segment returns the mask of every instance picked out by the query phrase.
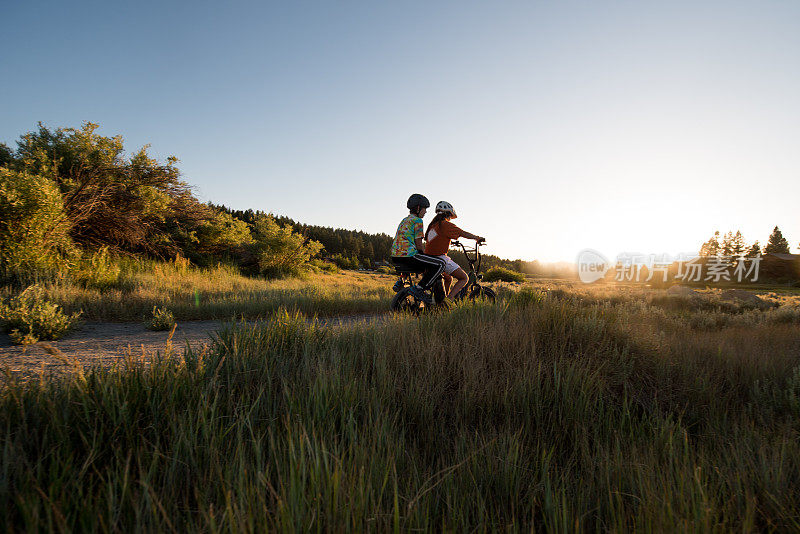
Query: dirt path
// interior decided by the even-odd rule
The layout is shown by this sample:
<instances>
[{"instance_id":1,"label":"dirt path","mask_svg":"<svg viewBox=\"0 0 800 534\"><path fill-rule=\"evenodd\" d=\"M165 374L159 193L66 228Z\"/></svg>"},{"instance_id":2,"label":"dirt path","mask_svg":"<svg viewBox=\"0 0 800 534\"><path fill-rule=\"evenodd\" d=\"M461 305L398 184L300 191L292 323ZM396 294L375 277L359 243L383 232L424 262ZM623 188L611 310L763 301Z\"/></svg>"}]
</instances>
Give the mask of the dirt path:
<instances>
[{"instance_id":1,"label":"dirt path","mask_svg":"<svg viewBox=\"0 0 800 534\"><path fill-rule=\"evenodd\" d=\"M147 330L141 323L111 323L87 322L76 332L59 341L43 341L24 347L12 344L8 335L0 332L0 367L8 370L15 376L29 377L41 374L50 375L69 371L73 367L68 361L77 361L84 367L100 366L108 368L129 356L138 361L149 361L161 354L165 354L170 331L155 332ZM211 344L213 334L221 328L222 321L179 321L171 341L173 349L180 355L189 345L194 351L206 351ZM361 320L374 320L377 316L362 315L332 318L321 321L330 326L349 324Z\"/></svg>"},{"instance_id":2,"label":"dirt path","mask_svg":"<svg viewBox=\"0 0 800 534\"><path fill-rule=\"evenodd\" d=\"M145 329L141 323L85 323L80 330L59 341L44 341L25 347L12 344L8 335L0 333L0 365L8 369L15 375L37 375L42 372L49 374L64 372L71 368L66 360L76 360L86 367L97 365L108 367L120 361L128 355L147 361L153 358L159 353L164 354L170 332L166 331L155 332ZM188 321L179 323L172 338L172 346L180 353L188 344L194 350L201 350L211 344L211 335L221 327L221 321Z\"/></svg>"}]
</instances>

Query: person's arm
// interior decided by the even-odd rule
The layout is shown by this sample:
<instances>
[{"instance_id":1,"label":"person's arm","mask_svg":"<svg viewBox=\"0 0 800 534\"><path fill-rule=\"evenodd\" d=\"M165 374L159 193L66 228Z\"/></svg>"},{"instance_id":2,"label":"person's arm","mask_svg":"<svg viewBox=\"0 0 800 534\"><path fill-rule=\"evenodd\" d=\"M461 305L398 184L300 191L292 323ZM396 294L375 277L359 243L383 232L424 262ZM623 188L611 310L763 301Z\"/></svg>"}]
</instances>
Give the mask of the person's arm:
<instances>
[{"instance_id":1,"label":"person's arm","mask_svg":"<svg viewBox=\"0 0 800 534\"><path fill-rule=\"evenodd\" d=\"M423 224L421 219L418 219L415 225L414 232L415 240L414 238L416 248L419 252L424 253L425 251L425 247L423 243L424 233L424 229Z\"/></svg>"},{"instance_id":2,"label":"person's arm","mask_svg":"<svg viewBox=\"0 0 800 534\"><path fill-rule=\"evenodd\" d=\"M461 232L461 236L470 239L480 242L485 241L485 238L476 235L462 230Z\"/></svg>"}]
</instances>

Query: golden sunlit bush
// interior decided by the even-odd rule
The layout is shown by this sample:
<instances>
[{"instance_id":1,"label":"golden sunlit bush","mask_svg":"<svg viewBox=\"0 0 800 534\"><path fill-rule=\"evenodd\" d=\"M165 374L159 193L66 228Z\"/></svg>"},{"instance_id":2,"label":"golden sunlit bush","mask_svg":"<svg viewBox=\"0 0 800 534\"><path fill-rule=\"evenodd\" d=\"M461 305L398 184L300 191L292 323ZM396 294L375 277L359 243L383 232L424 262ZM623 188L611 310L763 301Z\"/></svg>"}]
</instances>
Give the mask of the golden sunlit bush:
<instances>
[{"instance_id":1,"label":"golden sunlit bush","mask_svg":"<svg viewBox=\"0 0 800 534\"><path fill-rule=\"evenodd\" d=\"M9 299L8 302L0 302L0 323L5 331L9 334L13 342L19 344L27 344L34 343L41 339L46 340L58 340L79 324L80 312L69 315L65 314L58 305L45 299L43 289L38 286L30 286L18 295Z\"/></svg>"}]
</instances>

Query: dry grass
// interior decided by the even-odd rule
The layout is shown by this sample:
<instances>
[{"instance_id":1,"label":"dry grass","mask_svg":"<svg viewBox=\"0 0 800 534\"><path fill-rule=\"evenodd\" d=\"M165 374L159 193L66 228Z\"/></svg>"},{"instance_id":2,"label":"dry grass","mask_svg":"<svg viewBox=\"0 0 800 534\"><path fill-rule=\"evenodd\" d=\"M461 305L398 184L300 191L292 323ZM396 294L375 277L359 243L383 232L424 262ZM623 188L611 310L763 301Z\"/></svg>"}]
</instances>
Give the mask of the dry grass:
<instances>
[{"instance_id":1,"label":"dry grass","mask_svg":"<svg viewBox=\"0 0 800 534\"><path fill-rule=\"evenodd\" d=\"M171 263L150 262L120 277L112 284L92 284L69 282L43 284L45 298L62 306L68 313L83 310L83 319L101 321L142 321L149 317L154 307L167 308L180 320L222 319L267 317L280 308L297 310L310 315L326 316L384 312L392 295L391 287L394 281L393 276L366 274L349 271L334 274L326 273L313 273L301 278L278 280L267 280L242 276L233 268L222 266L206 269ZM6 287L1 294L9 295L13 291Z\"/></svg>"}]
</instances>

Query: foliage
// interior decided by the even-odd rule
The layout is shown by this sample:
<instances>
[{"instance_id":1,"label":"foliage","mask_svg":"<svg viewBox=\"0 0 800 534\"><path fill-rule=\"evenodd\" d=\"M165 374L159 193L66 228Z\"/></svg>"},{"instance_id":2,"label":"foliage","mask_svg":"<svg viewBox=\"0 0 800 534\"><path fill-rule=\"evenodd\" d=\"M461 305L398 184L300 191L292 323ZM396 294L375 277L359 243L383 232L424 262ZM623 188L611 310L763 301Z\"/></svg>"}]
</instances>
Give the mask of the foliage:
<instances>
[{"instance_id":1,"label":"foliage","mask_svg":"<svg viewBox=\"0 0 800 534\"><path fill-rule=\"evenodd\" d=\"M699 251L700 256L718 256L720 253L722 247L719 241L720 231L715 231L714 235L707 241L701 246L700 253Z\"/></svg>"},{"instance_id":2,"label":"foliage","mask_svg":"<svg viewBox=\"0 0 800 534\"><path fill-rule=\"evenodd\" d=\"M161 255L173 255L180 250L184 240L204 221L212 216L212 211L193 198L189 185L180 180L176 157L169 157L164 165L149 157L146 145L127 159L124 155L122 136L106 137L95 133L99 125L87 122L80 129L60 128L52 131L40 124L38 130L21 136L9 167L48 179L57 184L70 225L69 232L75 243L95 247L107 246L112 249Z\"/></svg>"},{"instance_id":3,"label":"foliage","mask_svg":"<svg viewBox=\"0 0 800 534\"><path fill-rule=\"evenodd\" d=\"M372 266L374 262L389 260L388 255L393 237L384 233L370 234L365 232L303 224L284 216L277 216L276 219L280 224L292 226L295 231L310 239L320 242L323 246L323 253L329 257L347 258L348 265L340 268L356 268L360 265ZM260 211L250 209L246 210L232 210L224 206L215 207L253 226L257 218L266 214Z\"/></svg>"},{"instance_id":4,"label":"foliage","mask_svg":"<svg viewBox=\"0 0 800 534\"><path fill-rule=\"evenodd\" d=\"M747 251L745 255L747 258L751 258L756 257L761 254L761 249L758 241L755 241L752 245Z\"/></svg>"},{"instance_id":5,"label":"foliage","mask_svg":"<svg viewBox=\"0 0 800 534\"><path fill-rule=\"evenodd\" d=\"M173 313L165 307L161 308L154 306L151 315L151 317L146 324L147 328L154 331L159 331L170 330L177 324Z\"/></svg>"},{"instance_id":6,"label":"foliage","mask_svg":"<svg viewBox=\"0 0 800 534\"><path fill-rule=\"evenodd\" d=\"M503 281L504 282L521 282L525 281L525 275L519 272L514 271L501 267L493 267L484 274L483 280L487 282Z\"/></svg>"},{"instance_id":7,"label":"foliage","mask_svg":"<svg viewBox=\"0 0 800 534\"><path fill-rule=\"evenodd\" d=\"M51 340L59 339L78 325L80 313L66 315L57 304L47 301L43 296L43 291L41 287L35 285L29 287L18 295L9 299L8 303L0 301L0 321L4 329L15 343L24 344L34 343L40 339Z\"/></svg>"},{"instance_id":8,"label":"foliage","mask_svg":"<svg viewBox=\"0 0 800 534\"><path fill-rule=\"evenodd\" d=\"M71 224L65 214L58 186L50 179L23 171L16 171L0 167L0 281L23 283L32 281L38 278L50 278L68 266L75 250L69 237Z\"/></svg>"},{"instance_id":9,"label":"foliage","mask_svg":"<svg viewBox=\"0 0 800 534\"><path fill-rule=\"evenodd\" d=\"M86 288L107 289L121 286L124 277L122 267L119 261L115 261L115 259L109 251L108 247L103 247L95 251L84 250L69 275L69 279L74 283Z\"/></svg>"},{"instance_id":10,"label":"foliage","mask_svg":"<svg viewBox=\"0 0 800 534\"><path fill-rule=\"evenodd\" d=\"M735 234L731 231L727 232L724 237L722 242L720 251L722 256L729 256L738 257L744 254L747 250L744 238L740 231L738 229Z\"/></svg>"},{"instance_id":11,"label":"foliage","mask_svg":"<svg viewBox=\"0 0 800 534\"><path fill-rule=\"evenodd\" d=\"M353 257L349 257L342 254L334 254L330 259L338 268L343 269L352 269L350 270L358 269L360 266L357 258Z\"/></svg>"},{"instance_id":12,"label":"foliage","mask_svg":"<svg viewBox=\"0 0 800 534\"><path fill-rule=\"evenodd\" d=\"M255 220L253 231L253 237L254 241L250 248L258 273L269 278L276 278L296 275L301 273L307 262L322 250L322 245L315 241L307 239L294 231L290 225L280 225L271 215L260 215Z\"/></svg>"},{"instance_id":13,"label":"foliage","mask_svg":"<svg viewBox=\"0 0 800 534\"><path fill-rule=\"evenodd\" d=\"M212 217L202 222L196 232L196 239L200 253L219 256L231 251L239 251L244 247L254 242L248 223L235 218L227 212L219 211Z\"/></svg>"},{"instance_id":14,"label":"foliage","mask_svg":"<svg viewBox=\"0 0 800 534\"><path fill-rule=\"evenodd\" d=\"M790 250L788 242L783 236L779 228L776 226L769 237L768 242L763 251L768 254L772 253L789 254Z\"/></svg>"},{"instance_id":15,"label":"foliage","mask_svg":"<svg viewBox=\"0 0 800 534\"><path fill-rule=\"evenodd\" d=\"M338 273L339 269L337 265L331 261L322 260L317 258L314 258L309 261L309 265L315 269L319 272L334 273Z\"/></svg>"}]
</instances>

